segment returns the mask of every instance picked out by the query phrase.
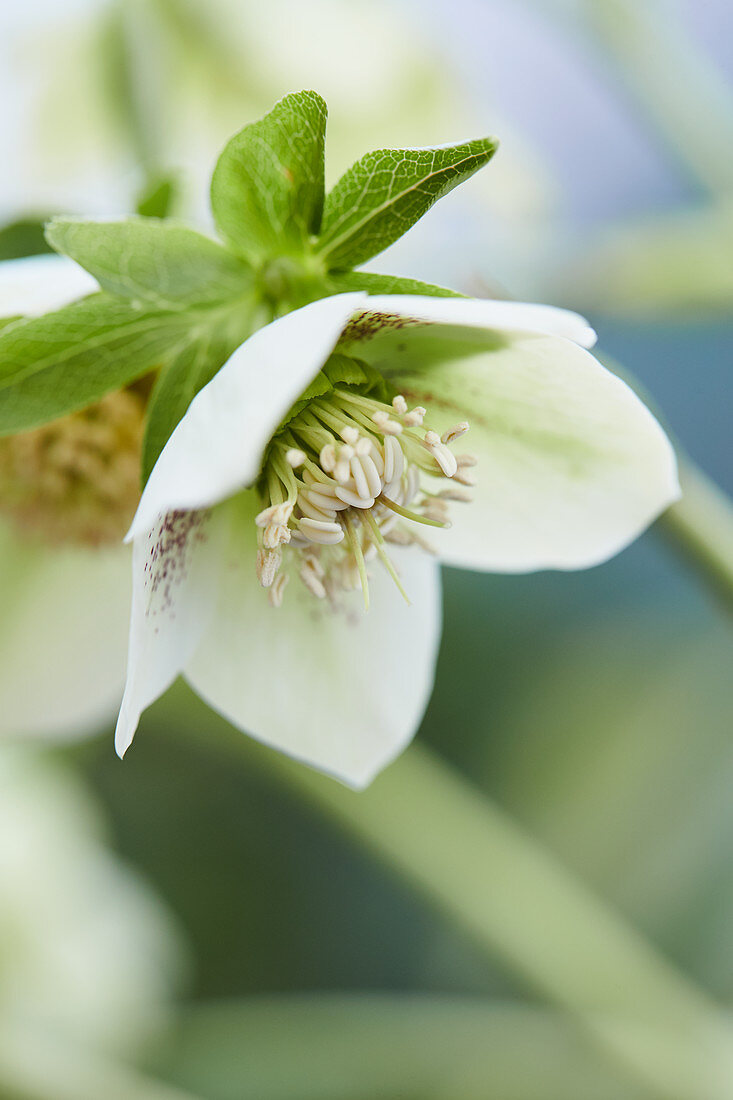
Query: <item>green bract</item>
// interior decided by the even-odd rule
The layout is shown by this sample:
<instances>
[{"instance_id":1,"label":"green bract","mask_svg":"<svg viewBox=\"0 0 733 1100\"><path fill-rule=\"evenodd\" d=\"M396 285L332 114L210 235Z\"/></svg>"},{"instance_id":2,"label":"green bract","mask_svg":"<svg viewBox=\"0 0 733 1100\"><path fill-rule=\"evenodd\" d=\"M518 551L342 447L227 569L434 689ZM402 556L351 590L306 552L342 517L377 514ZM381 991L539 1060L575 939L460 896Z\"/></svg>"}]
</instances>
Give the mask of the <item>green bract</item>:
<instances>
[{"instance_id":1,"label":"green bract","mask_svg":"<svg viewBox=\"0 0 733 1100\"><path fill-rule=\"evenodd\" d=\"M245 128L229 142L219 159L212 178L211 193L212 210L219 231L231 244L253 260L271 258L281 253L304 248L311 234L318 232L324 197L324 151L327 110L325 102L315 92L302 92L287 96L263 119Z\"/></svg>"},{"instance_id":2,"label":"green bract","mask_svg":"<svg viewBox=\"0 0 733 1100\"><path fill-rule=\"evenodd\" d=\"M364 262L385 249L400 237L441 198L487 163L497 148L496 139L486 138L459 145L433 149L381 150L366 155L349 169L326 198L321 233L317 248L333 270L349 269Z\"/></svg>"},{"instance_id":3,"label":"green bract","mask_svg":"<svg viewBox=\"0 0 733 1100\"><path fill-rule=\"evenodd\" d=\"M96 278L104 290L121 297L163 310L182 310L192 307L204 307L229 302L249 292L252 280L250 268L222 245L183 225L157 219L137 216L118 221L98 222L72 218L54 218L46 229L47 239L57 252L69 256Z\"/></svg>"},{"instance_id":4,"label":"green bract","mask_svg":"<svg viewBox=\"0 0 733 1100\"><path fill-rule=\"evenodd\" d=\"M169 179L151 185L138 215L115 220L53 218L45 230L48 244L86 270L103 290L39 318L0 318L0 435L24 431L86 406L153 370L159 372L148 408L142 472L146 479L164 444L199 390L209 381L239 344L264 324L313 300L349 291L451 297L455 292L414 280L351 270L395 241L441 197L484 165L497 149L494 138L431 149L383 150L363 156L324 198L325 101L312 90L287 95L264 118L242 129L226 146L214 171L211 188L212 211L222 244L182 224L145 215L166 213L172 193Z\"/></svg>"}]
</instances>

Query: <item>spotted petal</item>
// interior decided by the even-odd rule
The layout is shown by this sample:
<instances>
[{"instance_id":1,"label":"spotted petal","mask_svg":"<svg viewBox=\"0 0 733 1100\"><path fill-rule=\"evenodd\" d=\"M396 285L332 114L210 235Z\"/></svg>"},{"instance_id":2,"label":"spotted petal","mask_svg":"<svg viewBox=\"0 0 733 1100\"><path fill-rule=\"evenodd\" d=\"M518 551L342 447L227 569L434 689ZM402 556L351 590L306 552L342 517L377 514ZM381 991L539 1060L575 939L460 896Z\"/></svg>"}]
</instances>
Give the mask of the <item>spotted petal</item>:
<instances>
[{"instance_id":1,"label":"spotted petal","mask_svg":"<svg viewBox=\"0 0 733 1100\"><path fill-rule=\"evenodd\" d=\"M35 316L58 309L79 298L99 290L96 280L69 258L54 255L43 255L6 261L0 263L0 317L22 316Z\"/></svg>"},{"instance_id":2,"label":"spotted petal","mask_svg":"<svg viewBox=\"0 0 733 1100\"><path fill-rule=\"evenodd\" d=\"M371 333L379 330L379 317L386 329L390 327L389 317L402 318L409 323L433 326L429 333L436 334L437 326L458 326L468 329L551 334L564 337L584 347L592 347L596 341L596 334L585 318L575 312L547 305L502 300L434 297L414 295L382 295L369 297L364 310L366 315L362 328L368 339ZM358 334L360 327L357 323L353 329Z\"/></svg>"},{"instance_id":3,"label":"spotted petal","mask_svg":"<svg viewBox=\"0 0 733 1100\"><path fill-rule=\"evenodd\" d=\"M219 515L201 511L167 513L150 531L135 540L133 548L133 588L126 685L115 734L115 748L121 757L131 743L142 711L164 692L181 672L197 645L213 611L218 577L221 525Z\"/></svg>"},{"instance_id":4,"label":"spotted petal","mask_svg":"<svg viewBox=\"0 0 733 1100\"><path fill-rule=\"evenodd\" d=\"M148 531L159 517L169 511L207 507L252 484L259 471L265 447L287 411L314 378L333 349L350 316L367 295L356 293L325 298L284 316L256 332L239 347L207 386L202 389L169 439L149 479L128 537L133 538Z\"/></svg>"},{"instance_id":5,"label":"spotted petal","mask_svg":"<svg viewBox=\"0 0 733 1100\"><path fill-rule=\"evenodd\" d=\"M274 610L256 579L253 566L257 546L253 518L258 506L252 493L225 506L232 518L231 548L225 566L217 611L185 673L192 686L211 706L246 733L359 789L404 748L414 735L431 692L441 621L438 567L428 555L408 552L394 555L412 604L407 607L378 562L370 586L371 607L364 615L361 593L345 593L342 607L335 611L324 601L318 601L304 588L296 573L290 578L282 608Z\"/></svg>"},{"instance_id":6,"label":"spotted petal","mask_svg":"<svg viewBox=\"0 0 733 1100\"><path fill-rule=\"evenodd\" d=\"M432 331L416 330L408 335L387 331L365 344L364 352L412 402L429 406L431 422L440 432L458 421L469 420L472 429L456 449L471 452L477 457L475 499L472 505L456 504L452 510L453 528L433 538L443 561L471 568L516 573L544 568L575 569L601 563L631 542L679 493L674 451L657 421L626 384L603 367L588 351L563 338L514 332L486 333L436 326Z\"/></svg>"}]
</instances>

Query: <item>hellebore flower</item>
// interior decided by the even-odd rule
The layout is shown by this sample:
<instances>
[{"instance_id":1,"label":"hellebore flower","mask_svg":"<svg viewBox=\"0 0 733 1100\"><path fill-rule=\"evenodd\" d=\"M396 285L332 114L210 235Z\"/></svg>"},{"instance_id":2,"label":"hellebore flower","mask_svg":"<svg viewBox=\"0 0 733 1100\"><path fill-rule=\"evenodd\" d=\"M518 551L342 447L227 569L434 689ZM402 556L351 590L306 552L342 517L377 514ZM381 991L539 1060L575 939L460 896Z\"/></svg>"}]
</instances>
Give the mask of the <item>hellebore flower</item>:
<instances>
[{"instance_id":1,"label":"hellebore flower","mask_svg":"<svg viewBox=\"0 0 733 1100\"><path fill-rule=\"evenodd\" d=\"M2 570L2 629L0 633L0 736L78 736L96 729L114 715L120 698L129 602L129 555L119 543L139 496L138 450L145 404L134 394L111 394L99 405L33 431L0 439L0 566ZM36 317L98 290L98 282L72 260L50 255L0 262L0 317ZM84 474L104 475L104 485L97 476L99 495Z\"/></svg>"},{"instance_id":2,"label":"hellebore flower","mask_svg":"<svg viewBox=\"0 0 733 1100\"><path fill-rule=\"evenodd\" d=\"M133 598L127 683L115 738L120 755L130 745L141 713L180 673L213 708L251 735L359 789L404 748L415 732L430 693L440 632L439 562L497 572L584 568L603 561L629 544L679 493L674 454L659 424L631 390L587 352L596 336L581 317L552 307L466 299L348 293L318 300L275 320L246 340L194 399L153 469L128 536L133 542ZM456 441L470 426L468 453L456 453Z\"/></svg>"}]
</instances>

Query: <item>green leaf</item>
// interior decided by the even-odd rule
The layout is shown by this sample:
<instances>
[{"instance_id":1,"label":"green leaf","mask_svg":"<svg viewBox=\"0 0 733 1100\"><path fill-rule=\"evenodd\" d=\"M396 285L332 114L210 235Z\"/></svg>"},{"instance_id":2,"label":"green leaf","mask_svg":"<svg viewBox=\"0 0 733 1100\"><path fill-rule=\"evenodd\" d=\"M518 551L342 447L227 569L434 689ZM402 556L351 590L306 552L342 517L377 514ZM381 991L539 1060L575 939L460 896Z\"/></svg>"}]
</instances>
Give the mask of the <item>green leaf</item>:
<instances>
[{"instance_id":1,"label":"green leaf","mask_svg":"<svg viewBox=\"0 0 733 1100\"><path fill-rule=\"evenodd\" d=\"M460 293L451 289L410 278L369 272L355 271L332 274L328 279L332 293L338 293L361 290L373 295L387 295L391 294L418 295L444 297L466 297Z\"/></svg>"},{"instance_id":2,"label":"green leaf","mask_svg":"<svg viewBox=\"0 0 733 1100\"><path fill-rule=\"evenodd\" d=\"M109 392L121 388L150 370L164 364L190 336L191 315L136 308L128 303L101 293L71 304L58 311L11 325L0 333L0 436L32 428L94 402Z\"/></svg>"},{"instance_id":3,"label":"green leaf","mask_svg":"<svg viewBox=\"0 0 733 1100\"><path fill-rule=\"evenodd\" d=\"M44 254L52 251L44 236L44 224L48 218L32 217L18 219L5 225L0 228L0 261Z\"/></svg>"},{"instance_id":4,"label":"green leaf","mask_svg":"<svg viewBox=\"0 0 733 1100\"><path fill-rule=\"evenodd\" d=\"M316 247L332 270L347 269L361 264L386 248L401 236L441 198L487 163L499 145L495 138L485 138L458 145L423 149L380 150L366 154L348 170L326 197L320 239Z\"/></svg>"},{"instance_id":5,"label":"green leaf","mask_svg":"<svg viewBox=\"0 0 733 1100\"><path fill-rule=\"evenodd\" d=\"M204 330L177 354L162 370L153 389L148 407L142 454L142 476L144 485L169 437L196 395L214 376L234 351L245 340L246 332L234 326L225 324Z\"/></svg>"},{"instance_id":6,"label":"green leaf","mask_svg":"<svg viewBox=\"0 0 733 1100\"><path fill-rule=\"evenodd\" d=\"M175 178L168 175L163 176L157 175L147 181L145 187L139 195L136 204L136 211L138 215L149 217L166 218L170 216L171 210L176 199L178 190Z\"/></svg>"},{"instance_id":7,"label":"green leaf","mask_svg":"<svg viewBox=\"0 0 733 1100\"><path fill-rule=\"evenodd\" d=\"M250 271L243 261L216 242L189 228L170 221L135 216L115 221L92 221L74 218L54 218L47 228L47 239L57 251L70 257L91 273L108 292L160 309L183 309L193 306L210 306L229 301L246 293L251 283Z\"/></svg>"},{"instance_id":8,"label":"green leaf","mask_svg":"<svg viewBox=\"0 0 733 1100\"><path fill-rule=\"evenodd\" d=\"M327 110L325 102L315 92L305 91L286 96L262 119L244 128L227 144L217 164L212 178L211 201L216 224L223 237L253 260L258 261L293 250L302 251L311 235L318 232L323 204L324 184L324 150Z\"/></svg>"}]
</instances>

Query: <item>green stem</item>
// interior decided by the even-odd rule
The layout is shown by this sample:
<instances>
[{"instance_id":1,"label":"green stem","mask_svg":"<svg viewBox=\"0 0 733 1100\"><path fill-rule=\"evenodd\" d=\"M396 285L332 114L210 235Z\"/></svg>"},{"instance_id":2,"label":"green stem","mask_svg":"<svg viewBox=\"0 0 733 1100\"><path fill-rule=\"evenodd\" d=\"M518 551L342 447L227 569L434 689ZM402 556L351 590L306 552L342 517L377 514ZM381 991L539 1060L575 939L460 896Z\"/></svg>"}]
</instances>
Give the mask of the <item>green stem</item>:
<instances>
[{"instance_id":1,"label":"green stem","mask_svg":"<svg viewBox=\"0 0 733 1100\"><path fill-rule=\"evenodd\" d=\"M671 1100L731 1100L733 1096L733 1032L714 1003L654 951L652 947L498 809L423 747L414 746L359 795L242 737L239 748L260 761L313 806L336 821L465 932L491 957L499 956L549 1000L577 1014L591 1034L659 1096Z\"/></svg>"},{"instance_id":2,"label":"green stem","mask_svg":"<svg viewBox=\"0 0 733 1100\"><path fill-rule=\"evenodd\" d=\"M131 1068L120 1065L65 1041L3 1024L0 1028L0 1095L3 1100L199 1100L192 1094L144 1076Z\"/></svg>"},{"instance_id":3,"label":"green stem","mask_svg":"<svg viewBox=\"0 0 733 1100\"><path fill-rule=\"evenodd\" d=\"M682 554L701 577L729 607L733 610L733 505L723 492L685 457L678 457L682 498L666 512L660 521L660 530L678 551Z\"/></svg>"}]
</instances>

